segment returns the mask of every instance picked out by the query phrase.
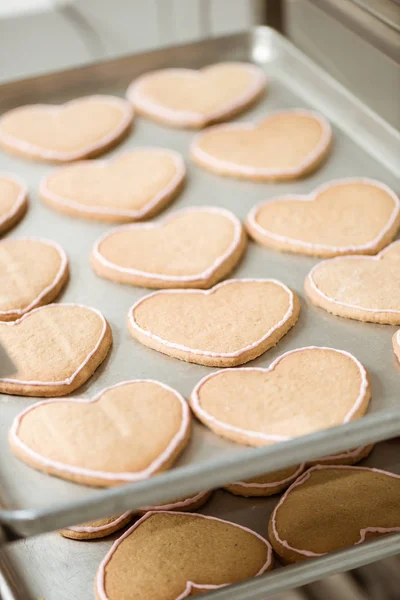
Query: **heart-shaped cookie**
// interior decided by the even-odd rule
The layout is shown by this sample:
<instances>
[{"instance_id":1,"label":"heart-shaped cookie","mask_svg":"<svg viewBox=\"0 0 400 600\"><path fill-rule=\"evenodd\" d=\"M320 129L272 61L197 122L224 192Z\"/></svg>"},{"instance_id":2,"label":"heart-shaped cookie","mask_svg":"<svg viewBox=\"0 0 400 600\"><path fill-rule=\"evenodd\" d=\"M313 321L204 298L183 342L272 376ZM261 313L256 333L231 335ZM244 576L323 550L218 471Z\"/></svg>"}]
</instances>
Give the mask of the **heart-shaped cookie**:
<instances>
[{"instance_id":1,"label":"heart-shaped cookie","mask_svg":"<svg viewBox=\"0 0 400 600\"><path fill-rule=\"evenodd\" d=\"M272 113L258 123L237 123L212 127L196 135L191 146L191 158L199 165L218 174L238 178L263 181L274 180L285 180L298 178L314 170L328 154L330 148L332 136L330 125L321 115L308 111L296 109Z\"/></svg>"},{"instance_id":2,"label":"heart-shaped cookie","mask_svg":"<svg viewBox=\"0 0 400 600\"><path fill-rule=\"evenodd\" d=\"M102 160L84 161L59 168L43 179L40 188L41 199L52 208L69 215L107 222L128 222L147 218L157 213L175 198L182 187L186 171L184 162L180 154L171 150L160 148L138 148L123 153L110 160Z\"/></svg>"},{"instance_id":3,"label":"heart-shaped cookie","mask_svg":"<svg viewBox=\"0 0 400 600\"><path fill-rule=\"evenodd\" d=\"M394 334L394 335L392 339L394 353L400 362L400 330Z\"/></svg>"},{"instance_id":4,"label":"heart-shaped cookie","mask_svg":"<svg viewBox=\"0 0 400 600\"><path fill-rule=\"evenodd\" d=\"M223 487L233 494L247 497L271 496L284 490L303 473L305 467L304 463L290 467L277 471L263 475L244 481L238 481Z\"/></svg>"},{"instance_id":5,"label":"heart-shaped cookie","mask_svg":"<svg viewBox=\"0 0 400 600\"><path fill-rule=\"evenodd\" d=\"M52 304L34 309L17 320L9 323L0 323L0 343L16 369L9 378L0 377L0 393L28 396L60 396L71 392L87 381L108 354L112 343L112 334L108 323L100 312L92 308L76 304Z\"/></svg>"},{"instance_id":6,"label":"heart-shaped cookie","mask_svg":"<svg viewBox=\"0 0 400 600\"><path fill-rule=\"evenodd\" d=\"M309 195L290 195L270 199L252 209L247 217L246 224L250 236L263 245L277 250L315 256L330 257L348 254L375 254L393 240L400 225L400 200L389 187L377 181L364 178L349 178L331 181L317 189Z\"/></svg>"},{"instance_id":7,"label":"heart-shaped cookie","mask_svg":"<svg viewBox=\"0 0 400 600\"><path fill-rule=\"evenodd\" d=\"M400 531L400 475L373 468L346 466L326 466L318 465L311 468L298 478L284 494L272 514L269 524L269 538L276 553L283 558L285 562L294 562L316 557L359 544L373 537L394 532Z\"/></svg>"},{"instance_id":8,"label":"heart-shaped cookie","mask_svg":"<svg viewBox=\"0 0 400 600\"><path fill-rule=\"evenodd\" d=\"M8 239L0 242L0 321L8 321L16 319L38 306L51 302L61 291L68 279L68 259L62 247L52 241L36 238L22 238L18 239Z\"/></svg>"},{"instance_id":9,"label":"heart-shaped cookie","mask_svg":"<svg viewBox=\"0 0 400 600\"><path fill-rule=\"evenodd\" d=\"M300 311L300 305L297 297L289 288L279 281L271 279L232 279L219 284L207 291L187 290L170 290L155 292L139 300L128 312L128 326L132 335L144 345L169 355L186 361L209 366L232 366L245 363L255 358L276 344L296 322Z\"/></svg>"},{"instance_id":10,"label":"heart-shaped cookie","mask_svg":"<svg viewBox=\"0 0 400 600\"><path fill-rule=\"evenodd\" d=\"M273 556L269 543L258 534L242 526L213 517L198 514L166 512L149 512L137 522L115 542L101 563L95 579L96 600L119 600L123 599L148 600L183 600L189 596L216 589L225 585L241 582L270 570L273 566Z\"/></svg>"},{"instance_id":11,"label":"heart-shaped cookie","mask_svg":"<svg viewBox=\"0 0 400 600\"><path fill-rule=\"evenodd\" d=\"M228 210L210 207L191 207L174 213L158 223L148 223L123 226L106 233L94 246L91 258L92 266L98 275L121 283L158 288L208 288L227 275L239 261L246 247L246 235L243 230L241 222Z\"/></svg>"},{"instance_id":12,"label":"heart-shaped cookie","mask_svg":"<svg viewBox=\"0 0 400 600\"><path fill-rule=\"evenodd\" d=\"M76 99L61 105L37 104L18 107L5 113L0 119L0 146L5 150L30 158L50 162L68 162L100 154L113 146L129 131L133 118L132 106L125 100L113 96L95 95Z\"/></svg>"},{"instance_id":13,"label":"heart-shaped cookie","mask_svg":"<svg viewBox=\"0 0 400 600\"><path fill-rule=\"evenodd\" d=\"M15 455L31 466L47 473L66 479L93 486L113 486L121 483L140 481L169 468L187 444L190 434L190 411L186 402L180 394L168 386L152 380L135 380L121 383L104 390L92 400L76 399L43 401L29 407L14 420L9 436L10 445Z\"/></svg>"},{"instance_id":14,"label":"heart-shaped cookie","mask_svg":"<svg viewBox=\"0 0 400 600\"><path fill-rule=\"evenodd\" d=\"M145 74L133 81L127 91L127 97L134 106L138 113L171 126L193 128L200 128L212 122L225 120L242 111L256 100L264 91L266 84L266 78L262 70L254 65L247 63L231 62L212 65L199 70L176 68L165 69Z\"/></svg>"},{"instance_id":15,"label":"heart-shaped cookie","mask_svg":"<svg viewBox=\"0 0 400 600\"><path fill-rule=\"evenodd\" d=\"M4 233L20 221L27 209L28 203L28 190L24 182L12 174L6 173L0 173L0 235Z\"/></svg>"},{"instance_id":16,"label":"heart-shaped cookie","mask_svg":"<svg viewBox=\"0 0 400 600\"><path fill-rule=\"evenodd\" d=\"M393 243L375 257L365 256L349 256L339 257L320 262L312 268L305 280L305 290L312 303L336 315L357 320L385 324L400 324L400 296L398 292L400 288L400 240Z\"/></svg>"},{"instance_id":17,"label":"heart-shaped cookie","mask_svg":"<svg viewBox=\"0 0 400 600\"><path fill-rule=\"evenodd\" d=\"M357 419L366 412L370 398L370 393L367 373L359 361L348 352L322 347L307 347L290 351L277 358L267 369L259 368L232 369L214 372L201 380L193 390L190 401L192 408L198 419L217 434L239 443L254 446L263 446L305 435Z\"/></svg>"}]
</instances>

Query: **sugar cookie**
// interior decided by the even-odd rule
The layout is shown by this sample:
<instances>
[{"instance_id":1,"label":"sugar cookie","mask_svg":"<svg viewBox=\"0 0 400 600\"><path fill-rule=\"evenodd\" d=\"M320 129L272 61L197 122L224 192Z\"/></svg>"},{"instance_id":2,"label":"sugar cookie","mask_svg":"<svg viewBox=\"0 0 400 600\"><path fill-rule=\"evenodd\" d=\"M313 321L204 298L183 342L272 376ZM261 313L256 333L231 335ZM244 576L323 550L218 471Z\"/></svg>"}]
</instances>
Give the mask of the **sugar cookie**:
<instances>
[{"instance_id":1,"label":"sugar cookie","mask_svg":"<svg viewBox=\"0 0 400 600\"><path fill-rule=\"evenodd\" d=\"M283 251L315 256L330 257L348 254L374 254L386 246L395 236L400 224L400 200L389 187L375 180L363 178L350 178L328 182L308 195L297 195L293 194L270 199L252 209L247 217L246 224L249 234L262 245Z\"/></svg>"},{"instance_id":2,"label":"sugar cookie","mask_svg":"<svg viewBox=\"0 0 400 600\"><path fill-rule=\"evenodd\" d=\"M0 342L15 367L15 371L10 378L0 377L0 393L28 396L60 396L70 393L87 381L108 354L112 343L112 334L108 323L100 312L92 308L76 304L53 304L37 308L13 322L0 323Z\"/></svg>"},{"instance_id":3,"label":"sugar cookie","mask_svg":"<svg viewBox=\"0 0 400 600\"><path fill-rule=\"evenodd\" d=\"M263 93L266 85L266 77L261 69L249 63L228 62L215 64L196 71L191 69L171 68L146 73L132 82L127 91L127 97L138 113L165 124L175 127L200 128L210 123L228 119L247 108L251 104Z\"/></svg>"},{"instance_id":4,"label":"sugar cookie","mask_svg":"<svg viewBox=\"0 0 400 600\"><path fill-rule=\"evenodd\" d=\"M228 491L236 495L247 497L270 496L279 493L285 489L304 472L305 464L300 464L263 475L244 481L238 481L223 487Z\"/></svg>"},{"instance_id":5,"label":"sugar cookie","mask_svg":"<svg viewBox=\"0 0 400 600\"><path fill-rule=\"evenodd\" d=\"M319 464L326 465L353 465L357 463L367 457L368 457L375 445L371 444L366 446L361 446L354 449L341 452L337 454L326 456L322 458L311 460L306 462L306 466L309 467Z\"/></svg>"},{"instance_id":6,"label":"sugar cookie","mask_svg":"<svg viewBox=\"0 0 400 600\"><path fill-rule=\"evenodd\" d=\"M0 173L0 235L6 232L19 222L26 212L28 204L28 190L24 182L14 175L7 173Z\"/></svg>"},{"instance_id":7,"label":"sugar cookie","mask_svg":"<svg viewBox=\"0 0 400 600\"><path fill-rule=\"evenodd\" d=\"M203 378L193 390L190 401L192 409L199 420L217 434L239 443L254 446L262 446L308 434L348 422L360 417L366 412L370 398L370 393L367 373L359 361L349 353L341 350L319 347L307 347L290 351L280 356L267 368L246 368L217 371Z\"/></svg>"},{"instance_id":8,"label":"sugar cookie","mask_svg":"<svg viewBox=\"0 0 400 600\"><path fill-rule=\"evenodd\" d=\"M300 306L297 296L281 282L271 279L232 279L219 284L207 291L183 290L171 290L155 292L139 300L128 312L128 327L132 335L144 345L179 359L208 366L232 366L242 364L255 358L276 344L296 322L299 314Z\"/></svg>"},{"instance_id":9,"label":"sugar cookie","mask_svg":"<svg viewBox=\"0 0 400 600\"><path fill-rule=\"evenodd\" d=\"M310 111L294 109L272 113L258 123L237 123L212 127L196 135L191 146L191 157L199 166L225 176L263 181L274 180L287 180L299 178L314 170L322 162L329 152L332 136L331 126L322 116Z\"/></svg>"},{"instance_id":10,"label":"sugar cookie","mask_svg":"<svg viewBox=\"0 0 400 600\"><path fill-rule=\"evenodd\" d=\"M107 487L127 482L141 481L160 471L168 469L186 446L190 435L190 411L186 402L180 394L168 386L152 380L137 380L120 383L104 390L91 400L75 398L43 401L29 407L14 420L9 436L10 445L15 455L31 466L47 473L86 485Z\"/></svg>"},{"instance_id":11,"label":"sugar cookie","mask_svg":"<svg viewBox=\"0 0 400 600\"><path fill-rule=\"evenodd\" d=\"M100 154L117 144L129 130L133 119L133 111L131 105L125 100L113 96L95 95L76 99L61 105L37 104L21 106L4 113L0 120L0 146L7 151L29 158L49 162L66 162Z\"/></svg>"},{"instance_id":12,"label":"sugar cookie","mask_svg":"<svg viewBox=\"0 0 400 600\"><path fill-rule=\"evenodd\" d=\"M198 514L166 512L149 512L137 522L115 542L100 565L95 578L95 591L97 600L168 600L183 600L189 596L216 589L228 584L238 583L268 571L273 567L273 556L269 543L258 534L242 526L212 517Z\"/></svg>"},{"instance_id":13,"label":"sugar cookie","mask_svg":"<svg viewBox=\"0 0 400 600\"><path fill-rule=\"evenodd\" d=\"M58 168L41 181L40 194L42 200L57 211L70 215L98 221L117 223L129 222L147 218L160 211L175 198L183 186L186 170L184 162L180 154L171 150L160 148L138 148L122 153L113 159L85 161Z\"/></svg>"},{"instance_id":14,"label":"sugar cookie","mask_svg":"<svg viewBox=\"0 0 400 600\"><path fill-rule=\"evenodd\" d=\"M400 330L394 334L394 335L392 339L394 353L400 362Z\"/></svg>"},{"instance_id":15,"label":"sugar cookie","mask_svg":"<svg viewBox=\"0 0 400 600\"><path fill-rule=\"evenodd\" d=\"M359 544L373 537L393 532L400 531L400 475L373 468L346 466L323 466L319 465L311 468L298 478L284 494L273 512L269 524L269 538L276 553L286 561L290 563L316 557Z\"/></svg>"},{"instance_id":16,"label":"sugar cookie","mask_svg":"<svg viewBox=\"0 0 400 600\"><path fill-rule=\"evenodd\" d=\"M157 288L209 288L231 272L244 253L246 246L246 237L241 222L228 210L211 207L191 207L171 214L160 222L139 224L120 227L108 232L96 242L92 252L91 260L93 268L98 275L121 283Z\"/></svg>"}]
</instances>

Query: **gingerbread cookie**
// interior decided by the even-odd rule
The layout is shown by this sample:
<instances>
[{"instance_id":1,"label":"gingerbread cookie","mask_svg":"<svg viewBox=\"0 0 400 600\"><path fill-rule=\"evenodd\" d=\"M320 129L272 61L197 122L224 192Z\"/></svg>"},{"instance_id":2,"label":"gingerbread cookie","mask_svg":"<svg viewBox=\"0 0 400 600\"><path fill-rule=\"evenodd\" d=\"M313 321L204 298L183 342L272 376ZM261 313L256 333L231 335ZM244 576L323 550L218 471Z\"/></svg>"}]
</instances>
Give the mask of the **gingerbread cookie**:
<instances>
[{"instance_id":1,"label":"gingerbread cookie","mask_svg":"<svg viewBox=\"0 0 400 600\"><path fill-rule=\"evenodd\" d=\"M120 383L104 390L91 400L79 399L48 400L29 407L14 420L9 436L10 445L15 455L31 466L50 474L86 485L108 487L123 483L143 480L158 472L168 469L186 446L190 435L190 411L186 402L180 394L168 386L152 380L137 380Z\"/></svg>"},{"instance_id":2,"label":"gingerbread cookie","mask_svg":"<svg viewBox=\"0 0 400 600\"><path fill-rule=\"evenodd\" d=\"M85 383L107 356L112 343L112 334L108 323L100 312L88 307L76 304L52 304L35 309L13 322L0 323L0 344L8 355L15 368L10 378L0 377L0 393L28 396L60 396L70 393Z\"/></svg>"},{"instance_id":3,"label":"gingerbread cookie","mask_svg":"<svg viewBox=\"0 0 400 600\"><path fill-rule=\"evenodd\" d=\"M353 546L380 535L400 531L400 475L373 468L346 466L323 466L319 465L311 468L298 478L284 494L273 512L269 524L269 538L276 553L286 562L290 563L316 557Z\"/></svg>"},{"instance_id":4,"label":"gingerbread cookie","mask_svg":"<svg viewBox=\"0 0 400 600\"><path fill-rule=\"evenodd\" d=\"M386 246L395 236L400 224L400 200L389 187L375 180L363 178L350 178L328 182L308 195L298 195L292 194L270 199L252 209L247 218L246 225L250 236L263 245L277 250L315 256L330 257L348 254L374 254Z\"/></svg>"},{"instance_id":5,"label":"gingerbread cookie","mask_svg":"<svg viewBox=\"0 0 400 600\"><path fill-rule=\"evenodd\" d=\"M268 571L273 567L273 556L269 543L258 534L242 526L209 516L186 513L162 512L149 512L137 522L115 542L99 566L95 580L96 600L119 600L123 599L148 600L179 600L227 585L240 582Z\"/></svg>"},{"instance_id":6,"label":"gingerbread cookie","mask_svg":"<svg viewBox=\"0 0 400 600\"><path fill-rule=\"evenodd\" d=\"M36 104L19 107L4 113L0 120L0 146L7 151L29 158L50 162L67 162L98 155L117 144L130 129L133 118L132 106L124 100L113 96L95 95L76 99L61 105Z\"/></svg>"},{"instance_id":7,"label":"gingerbread cookie","mask_svg":"<svg viewBox=\"0 0 400 600\"><path fill-rule=\"evenodd\" d=\"M263 475L244 481L238 481L223 487L228 491L236 495L248 497L270 496L278 493L284 490L304 472L305 465L301 464Z\"/></svg>"},{"instance_id":8,"label":"gingerbread cookie","mask_svg":"<svg viewBox=\"0 0 400 600\"><path fill-rule=\"evenodd\" d=\"M297 296L281 282L271 279L232 279L219 284L207 291L183 290L171 290L155 292L139 300L128 312L128 327L132 335L144 345L179 359L208 366L232 366L242 364L255 358L276 344L296 322L299 314L300 306Z\"/></svg>"},{"instance_id":9,"label":"gingerbread cookie","mask_svg":"<svg viewBox=\"0 0 400 600\"><path fill-rule=\"evenodd\" d=\"M364 459L368 457L372 450L375 445L371 444L366 446L361 446L354 449L341 452L340 453L309 461L306 462L306 466L309 467L319 464L326 465L353 465Z\"/></svg>"},{"instance_id":10,"label":"gingerbread cookie","mask_svg":"<svg viewBox=\"0 0 400 600\"><path fill-rule=\"evenodd\" d=\"M17 224L24 215L27 209L28 203L28 190L24 182L12 174L6 173L0 173L0 235L4 233Z\"/></svg>"},{"instance_id":11,"label":"gingerbread cookie","mask_svg":"<svg viewBox=\"0 0 400 600\"><path fill-rule=\"evenodd\" d=\"M83 161L78 163L61 167L43 179L40 188L41 200L59 212L92 220L117 223L129 222L147 218L157 213L173 200L183 186L186 171L184 162L180 154L174 151L161 148L138 148L120 154L115 158L108 160Z\"/></svg>"},{"instance_id":12,"label":"gingerbread cookie","mask_svg":"<svg viewBox=\"0 0 400 600\"><path fill-rule=\"evenodd\" d=\"M394 335L392 339L394 353L400 362L400 330L394 334Z\"/></svg>"},{"instance_id":13,"label":"gingerbread cookie","mask_svg":"<svg viewBox=\"0 0 400 600\"><path fill-rule=\"evenodd\" d=\"M262 181L295 179L303 176L314 170L322 162L329 152L332 136L330 125L322 116L310 111L294 109L272 113L258 123L237 123L212 127L195 136L191 146L191 158L200 166L221 175L239 178Z\"/></svg>"},{"instance_id":14,"label":"gingerbread cookie","mask_svg":"<svg viewBox=\"0 0 400 600\"><path fill-rule=\"evenodd\" d=\"M199 70L172 68L155 71L143 75L132 82L127 91L127 97L138 113L165 124L176 127L200 128L210 123L228 119L242 111L255 101L264 91L266 84L266 77L261 69L249 63L227 62L209 66Z\"/></svg>"},{"instance_id":15,"label":"gingerbread cookie","mask_svg":"<svg viewBox=\"0 0 400 600\"><path fill-rule=\"evenodd\" d=\"M354 420L366 412L370 398L370 393L367 373L359 361L349 353L341 350L319 347L308 347L290 351L277 358L267 369L259 368L231 369L212 373L201 380L193 390L190 401L192 409L200 421L217 434L241 444L256 446L263 446L305 435Z\"/></svg>"},{"instance_id":16,"label":"gingerbread cookie","mask_svg":"<svg viewBox=\"0 0 400 600\"><path fill-rule=\"evenodd\" d=\"M229 273L241 258L246 248L246 236L240 221L228 210L210 207L191 207L173 213L159 223L136 224L117 228L105 234L94 246L91 258L92 266L98 275L121 283L156 288L209 288Z\"/></svg>"},{"instance_id":17,"label":"gingerbread cookie","mask_svg":"<svg viewBox=\"0 0 400 600\"><path fill-rule=\"evenodd\" d=\"M320 262L312 268L305 280L305 290L312 303L329 312L342 317L382 324L400 324L400 297L398 291L400 287L400 241L395 241L375 257L363 256L351 256L339 257Z\"/></svg>"}]
</instances>

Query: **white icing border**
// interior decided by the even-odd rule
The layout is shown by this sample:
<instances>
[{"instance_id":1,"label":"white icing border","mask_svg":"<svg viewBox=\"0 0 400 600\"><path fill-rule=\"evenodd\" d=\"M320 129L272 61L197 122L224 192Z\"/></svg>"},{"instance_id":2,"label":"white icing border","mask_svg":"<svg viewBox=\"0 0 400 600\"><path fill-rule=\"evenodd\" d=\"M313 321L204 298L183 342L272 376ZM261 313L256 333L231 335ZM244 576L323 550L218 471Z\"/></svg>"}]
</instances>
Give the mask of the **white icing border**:
<instances>
[{"instance_id":1,"label":"white icing border","mask_svg":"<svg viewBox=\"0 0 400 600\"><path fill-rule=\"evenodd\" d=\"M194 388L190 398L190 403L192 408L196 415L200 414L205 423L212 423L220 429L242 435L268 443L286 441L294 438L286 436L266 434L227 424L219 420L202 408L199 396L200 387L210 379L219 375L232 371L237 373L241 371L247 372L251 371L263 373L267 373L273 371L279 362L289 356L300 352L312 350L324 350L339 353L351 359L355 364L359 371L361 380L359 394L352 407L347 413L344 418L342 424L348 423L360 407L364 399L368 386L367 372L361 363L353 355L346 351L327 347L311 346L291 350L281 355L273 361L269 367L263 368L246 367L225 369L214 372L202 378Z\"/></svg>"},{"instance_id":2,"label":"white icing border","mask_svg":"<svg viewBox=\"0 0 400 600\"><path fill-rule=\"evenodd\" d=\"M0 139L5 145L16 149L20 152L42 159L48 160L71 161L76 160L103 147L111 143L121 135L130 124L134 117L134 112L132 106L125 100L116 96L96 94L75 99L60 105L42 104L36 104L20 106L4 113L0 119ZM28 108L33 108L49 112L57 112L63 109L67 105L71 105L93 101L116 106L121 110L121 123L112 131L96 142L94 142L79 150L71 152L65 152L57 150L52 150L37 146L32 143L5 133L1 131L2 121L6 119L8 115L24 110Z\"/></svg>"},{"instance_id":3,"label":"white icing border","mask_svg":"<svg viewBox=\"0 0 400 600\"><path fill-rule=\"evenodd\" d=\"M57 204L60 204L72 208L82 215L90 215L94 214L109 215L116 215L134 219L139 219L143 218L156 207L181 184L186 176L186 170L185 163L182 157L179 153L169 149L160 147L136 147L131 150L124 151L109 159L89 159L62 166L56 169L50 174L44 177L41 181L39 191L40 195ZM140 209L127 210L110 207L84 205L50 190L48 186L51 179L59 174L59 172L74 168L78 166L88 166L96 168L107 168L109 164L115 162L122 156L150 151L169 156L173 161L176 169L176 173L168 184Z\"/></svg>"},{"instance_id":4,"label":"white icing border","mask_svg":"<svg viewBox=\"0 0 400 600\"><path fill-rule=\"evenodd\" d=\"M11 220L12 220L21 208L27 203L28 197L28 188L24 181L20 178L11 173L5 172L0 172L0 179L6 180L10 181L19 187L20 189L16 199L10 210L6 213L0 216L0 229Z\"/></svg>"},{"instance_id":5,"label":"white icing border","mask_svg":"<svg viewBox=\"0 0 400 600\"><path fill-rule=\"evenodd\" d=\"M260 489L258 488L267 489L277 487L286 484L288 484L299 477L303 472L305 467L305 463L301 463L293 474L282 480L267 483L255 482L251 483L247 481L237 481L223 487L229 491L229 487L233 485L251 489Z\"/></svg>"},{"instance_id":6,"label":"white icing border","mask_svg":"<svg viewBox=\"0 0 400 600\"><path fill-rule=\"evenodd\" d=\"M96 592L99 596L99 600L110 600L105 591L105 570L114 553L123 540L132 534L145 520L158 513L153 511L150 511L140 519L121 536L112 546L102 561L96 574L95 582ZM174 512L163 511L164 514L183 515L190 517L201 518L221 522L241 529L253 535L263 542L267 548L267 557L266 561L259 571L256 573L255 577L260 575L270 568L273 557L272 552L272 548L269 542L258 533L244 526L211 516L196 513ZM188 597L193 589L204 590L213 590L230 585L227 583L218 585L204 584L200 585L190 581L187 581L185 590L174 600L183 600Z\"/></svg>"},{"instance_id":7,"label":"white icing border","mask_svg":"<svg viewBox=\"0 0 400 600\"><path fill-rule=\"evenodd\" d=\"M160 382L149 379L138 379L122 382L104 389L92 399L74 398L51 399L39 402L29 407L17 416L14 420L9 433L10 440L25 454L46 467L51 467L62 473L67 473L79 475L83 475L88 478L102 479L107 481L118 482L133 482L140 481L149 477L161 468L170 457L185 438L190 424L190 410L187 403L181 394L169 386ZM18 429L24 416L32 410L44 405L63 402L64 403L78 403L89 404L100 400L103 395L110 390L121 386L134 384L135 383L151 383L160 386L169 392L173 393L180 403L182 411L182 420L178 431L172 438L165 450L145 469L135 472L123 472L115 473L99 471L91 469L72 466L67 464L44 457L25 444L18 436Z\"/></svg>"}]
</instances>

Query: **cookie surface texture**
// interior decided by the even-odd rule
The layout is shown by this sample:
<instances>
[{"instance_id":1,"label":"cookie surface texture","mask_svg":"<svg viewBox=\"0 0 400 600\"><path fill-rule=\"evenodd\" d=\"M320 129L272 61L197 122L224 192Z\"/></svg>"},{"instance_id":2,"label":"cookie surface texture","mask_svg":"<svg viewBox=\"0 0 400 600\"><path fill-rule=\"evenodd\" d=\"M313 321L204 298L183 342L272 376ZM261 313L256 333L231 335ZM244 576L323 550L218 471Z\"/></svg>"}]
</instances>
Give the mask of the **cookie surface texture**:
<instances>
[{"instance_id":1,"label":"cookie surface texture","mask_svg":"<svg viewBox=\"0 0 400 600\"><path fill-rule=\"evenodd\" d=\"M305 465L301 464L283 469L244 481L238 481L223 487L228 491L236 495L247 497L269 496L280 492L287 488L298 477L304 472Z\"/></svg>"},{"instance_id":2,"label":"cookie surface texture","mask_svg":"<svg viewBox=\"0 0 400 600\"><path fill-rule=\"evenodd\" d=\"M28 204L28 189L24 182L14 175L7 173L0 173L0 235L6 232L19 222L26 212Z\"/></svg>"}]
</instances>

